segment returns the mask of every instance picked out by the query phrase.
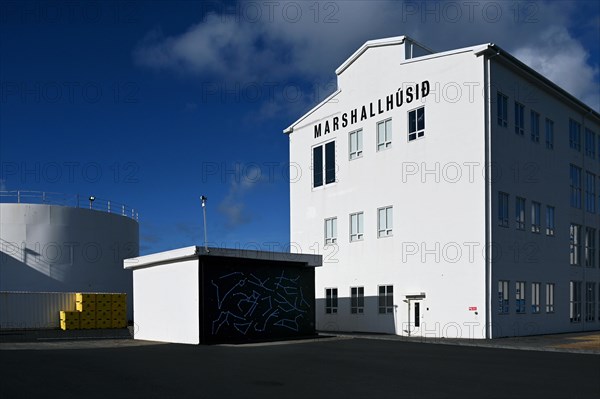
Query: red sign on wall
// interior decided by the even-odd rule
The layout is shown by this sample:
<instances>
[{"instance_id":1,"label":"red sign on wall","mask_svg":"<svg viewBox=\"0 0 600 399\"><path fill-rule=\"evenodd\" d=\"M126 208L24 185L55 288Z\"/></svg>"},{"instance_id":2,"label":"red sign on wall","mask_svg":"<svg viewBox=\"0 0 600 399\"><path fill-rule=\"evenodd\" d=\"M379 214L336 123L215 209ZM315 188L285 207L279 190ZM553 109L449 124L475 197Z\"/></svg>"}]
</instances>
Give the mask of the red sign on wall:
<instances>
[{"instance_id":1,"label":"red sign on wall","mask_svg":"<svg viewBox=\"0 0 600 399\"><path fill-rule=\"evenodd\" d=\"M475 306L473 307L469 307L469 311L477 311L477 307Z\"/></svg>"}]
</instances>

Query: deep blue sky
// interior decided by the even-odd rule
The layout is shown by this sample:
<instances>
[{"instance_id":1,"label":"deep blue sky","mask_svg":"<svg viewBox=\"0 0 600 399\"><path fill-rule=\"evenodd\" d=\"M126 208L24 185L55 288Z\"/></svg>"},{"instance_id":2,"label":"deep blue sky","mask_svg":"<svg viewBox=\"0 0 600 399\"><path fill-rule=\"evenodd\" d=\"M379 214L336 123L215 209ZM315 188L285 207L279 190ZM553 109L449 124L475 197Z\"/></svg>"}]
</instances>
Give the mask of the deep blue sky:
<instances>
[{"instance_id":1,"label":"deep blue sky","mask_svg":"<svg viewBox=\"0 0 600 399\"><path fill-rule=\"evenodd\" d=\"M594 2L477 2L434 2L362 1L322 2L162 2L31 2L9 1L0 3L0 190L41 190L94 196L128 204L140 212L141 248L142 254L203 242L200 194L208 195L208 239L215 245L247 248L284 249L289 240L288 138L281 131L334 89L335 69L366 40L408 34L436 51L489 42L497 43L592 106L599 109L600 7Z\"/></svg>"}]
</instances>

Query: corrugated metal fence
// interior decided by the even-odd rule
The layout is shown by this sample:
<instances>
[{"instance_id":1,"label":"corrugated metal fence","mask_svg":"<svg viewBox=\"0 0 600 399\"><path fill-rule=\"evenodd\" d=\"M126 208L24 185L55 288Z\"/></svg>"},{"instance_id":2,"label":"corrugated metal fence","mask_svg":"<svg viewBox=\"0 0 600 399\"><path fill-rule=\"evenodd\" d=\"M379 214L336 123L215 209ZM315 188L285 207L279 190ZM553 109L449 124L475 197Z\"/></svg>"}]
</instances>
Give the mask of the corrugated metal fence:
<instances>
[{"instance_id":1,"label":"corrugated metal fence","mask_svg":"<svg viewBox=\"0 0 600 399\"><path fill-rule=\"evenodd\" d=\"M75 310L75 293L39 292L3 292L0 292L0 329L6 330L59 328L59 314L60 310Z\"/></svg>"}]
</instances>

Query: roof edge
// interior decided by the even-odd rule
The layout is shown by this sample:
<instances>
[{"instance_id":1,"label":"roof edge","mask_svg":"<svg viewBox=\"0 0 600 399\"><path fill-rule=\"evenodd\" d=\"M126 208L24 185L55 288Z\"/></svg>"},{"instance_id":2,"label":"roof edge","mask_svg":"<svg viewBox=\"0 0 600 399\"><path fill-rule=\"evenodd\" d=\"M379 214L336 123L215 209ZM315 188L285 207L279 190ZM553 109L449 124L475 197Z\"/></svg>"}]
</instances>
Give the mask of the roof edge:
<instances>
[{"instance_id":1,"label":"roof edge","mask_svg":"<svg viewBox=\"0 0 600 399\"><path fill-rule=\"evenodd\" d=\"M367 49L371 48L384 46L393 45L403 44L407 38L407 36L403 35L394 37L380 39L370 40L366 42L335 70L336 75L339 75L346 69L364 53Z\"/></svg>"},{"instance_id":2,"label":"roof edge","mask_svg":"<svg viewBox=\"0 0 600 399\"><path fill-rule=\"evenodd\" d=\"M576 97L531 67L527 65L512 55L507 51L492 43L486 45L482 45L478 51L473 51L476 56L487 54L493 56L498 56L502 57L515 66L519 70L538 80L550 89L557 93L566 100L572 103L577 107L583 110L585 113L593 115L596 120L600 123L600 113L593 108Z\"/></svg>"},{"instance_id":3,"label":"roof edge","mask_svg":"<svg viewBox=\"0 0 600 399\"><path fill-rule=\"evenodd\" d=\"M160 263L168 260L171 261L176 259L179 260L196 257L199 252L199 246L187 246L189 247L180 248L146 255L142 255L137 257L125 259L123 261L123 267L126 269L133 269L151 265Z\"/></svg>"},{"instance_id":4,"label":"roof edge","mask_svg":"<svg viewBox=\"0 0 600 399\"><path fill-rule=\"evenodd\" d=\"M500 55L510 63L518 70L524 74L528 74L534 79L538 80L543 84L576 107L591 115L600 123L600 113L546 77L513 56L508 52L493 43L487 43L479 45L462 48L415 58L414 61L421 61L427 59L427 57L438 57L452 55L461 52L472 51L474 55L478 56L485 55L491 56ZM335 71L338 76L363 54L369 48L400 44L408 40L412 41L422 47L427 48L405 35L394 37L367 41L356 51L339 67ZM296 126L329 101L342 91L339 87L335 92L319 103L289 126L283 130L283 134L291 134Z\"/></svg>"},{"instance_id":5,"label":"roof edge","mask_svg":"<svg viewBox=\"0 0 600 399\"><path fill-rule=\"evenodd\" d=\"M341 88L337 88L335 91L322 101L316 105L285 129L283 131L284 134L290 134L294 132L294 127L320 108L341 92Z\"/></svg>"},{"instance_id":6,"label":"roof edge","mask_svg":"<svg viewBox=\"0 0 600 399\"><path fill-rule=\"evenodd\" d=\"M203 248L196 246L190 246L182 248L150 254L128 259L124 259L123 264L124 269L135 269L172 263L187 260L209 257L244 258L250 259L269 261L279 261L305 263L307 267L317 267L322 265L322 256L313 254L303 254L287 252L277 252L257 250L241 249L221 248L213 247Z\"/></svg>"}]
</instances>

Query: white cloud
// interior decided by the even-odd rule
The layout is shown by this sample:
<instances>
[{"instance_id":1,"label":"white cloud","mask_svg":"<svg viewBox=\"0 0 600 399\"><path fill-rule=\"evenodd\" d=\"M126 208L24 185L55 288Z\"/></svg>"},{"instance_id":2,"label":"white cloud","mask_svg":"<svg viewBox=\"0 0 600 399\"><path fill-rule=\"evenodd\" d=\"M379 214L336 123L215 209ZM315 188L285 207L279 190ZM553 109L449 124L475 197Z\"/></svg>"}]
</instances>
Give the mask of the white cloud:
<instances>
[{"instance_id":1,"label":"white cloud","mask_svg":"<svg viewBox=\"0 0 600 399\"><path fill-rule=\"evenodd\" d=\"M552 27L541 32L537 42L514 50L513 55L522 61L586 103L598 110L600 109L600 90L598 84L598 66L593 66L588 63L589 54L581 44L571 37L565 28Z\"/></svg>"},{"instance_id":2,"label":"white cloud","mask_svg":"<svg viewBox=\"0 0 600 399\"><path fill-rule=\"evenodd\" d=\"M246 194L254 187L257 182L247 178L243 178L239 182L235 180L231 181L228 193L218 206L218 210L226 219L226 227L230 229L252 222L252 215L250 211L246 206Z\"/></svg>"},{"instance_id":3,"label":"white cloud","mask_svg":"<svg viewBox=\"0 0 600 399\"><path fill-rule=\"evenodd\" d=\"M198 77L205 80L224 79L239 82L265 82L323 84L332 78L334 70L365 41L389 36L408 35L435 50L443 50L491 42L497 44L596 109L600 109L598 66L590 61L589 52L581 42L570 33L569 28L574 18L592 21L591 26L597 26L599 10L591 7L583 9L570 2L438 2L381 0L376 2L368 1L324 2L256 2L240 3L237 16L227 17L212 13L180 34L165 36L159 31L150 32L134 51L134 59L140 66L169 70ZM266 116L278 114L274 106L262 108ZM260 18L254 18L258 6ZM300 5L300 14L294 11Z\"/></svg>"},{"instance_id":4,"label":"white cloud","mask_svg":"<svg viewBox=\"0 0 600 399\"><path fill-rule=\"evenodd\" d=\"M367 22L380 19L385 16L380 9L367 2L355 2L329 3L336 9L322 9L318 11L324 15L315 16L314 3L278 2L278 10L286 9L286 4L301 5L300 16L297 21L290 20L282 10L271 19L264 17L257 21L247 20L244 13L238 18L209 14L200 22L190 27L183 33L167 37L158 29L147 34L134 51L134 60L138 65L159 69L168 69L183 73L214 75L228 79L236 79L246 82L255 80L274 81L299 77L311 80L328 80L336 66L366 40L393 35L395 30L388 24L387 32L369 32L373 25ZM251 2L264 8L268 2ZM379 4L394 4L389 1L383 1Z\"/></svg>"}]
</instances>

